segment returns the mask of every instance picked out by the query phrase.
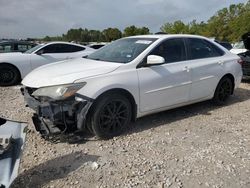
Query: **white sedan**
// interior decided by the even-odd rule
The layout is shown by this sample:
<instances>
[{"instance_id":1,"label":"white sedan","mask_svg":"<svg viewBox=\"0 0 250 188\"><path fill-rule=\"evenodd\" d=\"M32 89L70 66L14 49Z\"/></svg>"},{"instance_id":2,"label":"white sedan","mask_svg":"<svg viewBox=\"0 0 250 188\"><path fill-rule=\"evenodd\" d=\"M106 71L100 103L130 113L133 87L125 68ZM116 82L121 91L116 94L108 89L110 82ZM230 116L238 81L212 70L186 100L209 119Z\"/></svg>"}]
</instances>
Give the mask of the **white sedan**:
<instances>
[{"instance_id":1,"label":"white sedan","mask_svg":"<svg viewBox=\"0 0 250 188\"><path fill-rule=\"evenodd\" d=\"M7 86L16 84L30 72L34 69L40 66L48 64L54 62L70 59L82 57L90 54L95 51L94 49L84 46L76 44L64 42L49 42L51 43L37 45L37 46L23 53L10 53L0 54L0 86Z\"/></svg>"},{"instance_id":2,"label":"white sedan","mask_svg":"<svg viewBox=\"0 0 250 188\"><path fill-rule=\"evenodd\" d=\"M198 102L212 99L215 103L220 105L225 104L234 91L240 84L242 77L241 60L239 56L231 53L220 45L204 37L189 35L150 35L125 38L116 41L104 47L84 58L41 67L28 74L22 82L25 87L21 89L29 106L35 110L33 121L37 130L44 136L73 131L88 130L101 138L109 138L119 135L127 126L131 120L150 114Z\"/></svg>"}]
</instances>

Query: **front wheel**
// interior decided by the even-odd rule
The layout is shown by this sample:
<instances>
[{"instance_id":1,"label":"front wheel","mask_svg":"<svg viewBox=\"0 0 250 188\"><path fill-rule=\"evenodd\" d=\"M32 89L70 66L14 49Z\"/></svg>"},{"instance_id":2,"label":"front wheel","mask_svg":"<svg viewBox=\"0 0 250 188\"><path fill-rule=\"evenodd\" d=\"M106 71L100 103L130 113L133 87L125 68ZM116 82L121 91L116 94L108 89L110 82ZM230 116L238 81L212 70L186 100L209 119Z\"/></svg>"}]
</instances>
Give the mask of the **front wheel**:
<instances>
[{"instance_id":1,"label":"front wheel","mask_svg":"<svg viewBox=\"0 0 250 188\"><path fill-rule=\"evenodd\" d=\"M16 84L21 80L19 71L16 68L9 65L0 65L0 86L11 86Z\"/></svg>"},{"instance_id":2,"label":"front wheel","mask_svg":"<svg viewBox=\"0 0 250 188\"><path fill-rule=\"evenodd\" d=\"M227 77L223 77L217 86L213 99L213 102L218 105L224 105L227 101L230 96L233 92L233 84L231 79Z\"/></svg>"},{"instance_id":3,"label":"front wheel","mask_svg":"<svg viewBox=\"0 0 250 188\"><path fill-rule=\"evenodd\" d=\"M94 106L90 115L89 127L91 127L94 134L98 137L104 139L108 139L121 134L128 125L131 120L132 113L131 112L131 104L129 100L125 97L122 95L114 93L115 94L112 94L106 95L100 98Z\"/></svg>"}]
</instances>

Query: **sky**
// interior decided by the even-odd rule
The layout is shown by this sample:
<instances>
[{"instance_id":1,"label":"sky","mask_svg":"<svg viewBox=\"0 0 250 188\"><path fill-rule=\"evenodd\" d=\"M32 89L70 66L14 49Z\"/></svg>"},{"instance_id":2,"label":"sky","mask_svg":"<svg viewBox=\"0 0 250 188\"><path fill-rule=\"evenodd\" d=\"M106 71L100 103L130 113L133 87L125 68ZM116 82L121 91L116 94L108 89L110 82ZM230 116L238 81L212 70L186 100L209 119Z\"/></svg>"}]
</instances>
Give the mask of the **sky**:
<instances>
[{"instance_id":1,"label":"sky","mask_svg":"<svg viewBox=\"0 0 250 188\"><path fill-rule=\"evenodd\" d=\"M193 20L202 21L206 21L219 10L232 4L245 3L247 0L187 0L105 0L0 0L0 38L23 38L43 37L47 35L52 36L57 36L67 32L70 28L84 28L102 30L111 27L118 27L122 32L126 26L135 25L139 27L145 26L149 28L151 32L158 32L163 24L167 22L173 22L180 19L186 23Z\"/></svg>"}]
</instances>

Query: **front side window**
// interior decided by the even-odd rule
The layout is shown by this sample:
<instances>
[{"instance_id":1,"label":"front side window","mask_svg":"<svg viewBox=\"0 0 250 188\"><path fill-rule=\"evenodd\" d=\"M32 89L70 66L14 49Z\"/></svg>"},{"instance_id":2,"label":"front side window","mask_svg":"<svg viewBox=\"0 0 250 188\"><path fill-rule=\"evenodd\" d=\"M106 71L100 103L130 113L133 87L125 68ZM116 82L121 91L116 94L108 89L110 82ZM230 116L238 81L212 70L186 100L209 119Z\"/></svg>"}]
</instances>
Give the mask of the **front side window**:
<instances>
[{"instance_id":1,"label":"front side window","mask_svg":"<svg viewBox=\"0 0 250 188\"><path fill-rule=\"evenodd\" d=\"M44 54L49 53L57 53L56 49L56 45L58 44L50 44L52 45L48 45L43 48L40 50L38 51L40 51Z\"/></svg>"},{"instance_id":2,"label":"front side window","mask_svg":"<svg viewBox=\"0 0 250 188\"><path fill-rule=\"evenodd\" d=\"M224 51L223 51L219 48L210 42L207 41L203 39L194 38L192 38L187 39L187 40L189 51L189 58L190 60L197 59L207 58L214 57L218 57L223 55L224 53Z\"/></svg>"},{"instance_id":3,"label":"front side window","mask_svg":"<svg viewBox=\"0 0 250 188\"><path fill-rule=\"evenodd\" d=\"M185 47L183 39L179 39L177 38L175 39L169 39L165 41L156 47L150 54L151 55L155 55L162 56L165 60L166 63L170 63L182 61L186 60L186 54Z\"/></svg>"},{"instance_id":4,"label":"front side window","mask_svg":"<svg viewBox=\"0 0 250 188\"><path fill-rule=\"evenodd\" d=\"M97 51L87 56L87 59L91 59L100 61L104 61L118 63L128 63L132 61L137 57L147 48L157 40L157 38L141 38L137 37L135 38L126 38L115 41L108 45L101 48Z\"/></svg>"},{"instance_id":5,"label":"front side window","mask_svg":"<svg viewBox=\"0 0 250 188\"><path fill-rule=\"evenodd\" d=\"M67 44L52 44L47 46L42 49L41 49L43 53L71 53L81 51L86 49L83 47Z\"/></svg>"}]
</instances>

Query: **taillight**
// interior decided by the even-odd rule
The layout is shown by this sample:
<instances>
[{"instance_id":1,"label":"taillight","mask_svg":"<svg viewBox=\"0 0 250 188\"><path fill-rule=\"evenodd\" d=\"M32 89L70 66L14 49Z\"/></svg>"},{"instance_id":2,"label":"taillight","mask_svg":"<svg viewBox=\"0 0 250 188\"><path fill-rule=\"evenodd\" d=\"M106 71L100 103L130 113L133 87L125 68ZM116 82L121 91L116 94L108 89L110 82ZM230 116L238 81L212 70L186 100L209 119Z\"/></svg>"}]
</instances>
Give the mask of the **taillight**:
<instances>
[{"instance_id":1,"label":"taillight","mask_svg":"<svg viewBox=\"0 0 250 188\"><path fill-rule=\"evenodd\" d=\"M244 62L242 59L239 59L237 62L242 66Z\"/></svg>"}]
</instances>

